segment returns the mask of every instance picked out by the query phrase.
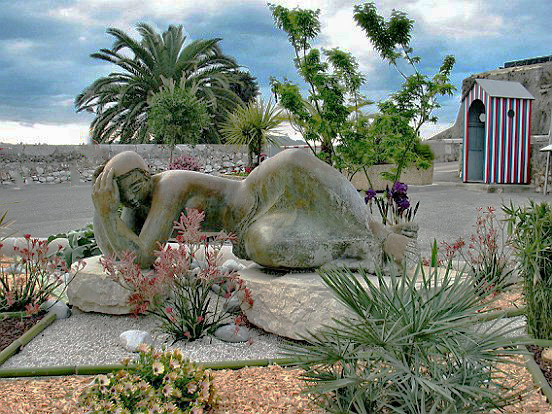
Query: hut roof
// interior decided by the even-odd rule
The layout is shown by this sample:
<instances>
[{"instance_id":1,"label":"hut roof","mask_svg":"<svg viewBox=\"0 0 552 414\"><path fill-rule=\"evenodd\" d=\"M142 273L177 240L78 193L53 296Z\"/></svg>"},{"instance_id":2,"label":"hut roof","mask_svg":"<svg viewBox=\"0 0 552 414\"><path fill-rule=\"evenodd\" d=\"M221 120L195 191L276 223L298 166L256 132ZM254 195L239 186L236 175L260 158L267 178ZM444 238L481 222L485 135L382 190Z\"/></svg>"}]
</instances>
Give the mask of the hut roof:
<instances>
[{"instance_id":1,"label":"hut roof","mask_svg":"<svg viewBox=\"0 0 552 414\"><path fill-rule=\"evenodd\" d=\"M521 83L513 81L494 80L488 79L474 79L490 96L497 97L507 98L530 99L535 99L534 97Z\"/></svg>"}]
</instances>

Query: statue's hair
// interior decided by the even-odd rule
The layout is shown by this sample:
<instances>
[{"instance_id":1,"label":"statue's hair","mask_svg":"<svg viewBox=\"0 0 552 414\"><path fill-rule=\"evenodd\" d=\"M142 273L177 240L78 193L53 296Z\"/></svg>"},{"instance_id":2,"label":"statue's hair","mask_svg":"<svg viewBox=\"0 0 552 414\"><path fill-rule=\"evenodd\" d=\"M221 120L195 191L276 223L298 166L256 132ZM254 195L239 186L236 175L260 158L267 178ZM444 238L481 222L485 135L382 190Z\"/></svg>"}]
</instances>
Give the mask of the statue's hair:
<instances>
[{"instance_id":1,"label":"statue's hair","mask_svg":"<svg viewBox=\"0 0 552 414\"><path fill-rule=\"evenodd\" d=\"M99 175L103 172L108 161L109 160L107 160L97 167L92 176L93 180L92 182L94 183Z\"/></svg>"},{"instance_id":2,"label":"statue's hair","mask_svg":"<svg viewBox=\"0 0 552 414\"><path fill-rule=\"evenodd\" d=\"M93 174L93 182L94 184L99 175L103 172L108 161L106 161L96 168L96 169ZM148 171L137 167L125 173L118 177L116 178L120 179L125 177L137 170L141 171L145 176L150 177L151 173Z\"/></svg>"}]
</instances>

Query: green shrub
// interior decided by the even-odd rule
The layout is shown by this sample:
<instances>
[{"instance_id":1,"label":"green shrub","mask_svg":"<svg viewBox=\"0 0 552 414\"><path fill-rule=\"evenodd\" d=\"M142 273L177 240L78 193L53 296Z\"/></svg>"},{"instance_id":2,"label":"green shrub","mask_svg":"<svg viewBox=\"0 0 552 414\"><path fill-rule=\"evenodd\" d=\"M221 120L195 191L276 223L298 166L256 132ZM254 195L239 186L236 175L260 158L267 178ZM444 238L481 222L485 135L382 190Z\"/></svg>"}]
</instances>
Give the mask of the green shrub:
<instances>
[{"instance_id":1,"label":"green shrub","mask_svg":"<svg viewBox=\"0 0 552 414\"><path fill-rule=\"evenodd\" d=\"M351 313L350 317L334 320L335 326L326 326L301 343L288 343L285 347L286 356L296 358L306 371L305 380L310 384L307 389L321 406L333 413L487 413L510 403L514 397L496 378L500 363L508 361L507 355L517 352L511 346L517 343L504 335L511 330L496 321L485 327L474 323L482 305L469 275L453 274L449 265L440 277L435 266L427 273L419 266L414 274L405 273L398 277L385 278L380 272L375 282L362 272L360 282L351 271L346 268L320 271L323 281Z\"/></svg>"},{"instance_id":2,"label":"green shrub","mask_svg":"<svg viewBox=\"0 0 552 414\"><path fill-rule=\"evenodd\" d=\"M53 240L59 238L66 238L69 242L69 246L61 252L68 266L80 259L90 257L101 254L100 250L96 243L92 224L89 224L81 229L73 230L67 233L61 233L49 236L47 240L49 244Z\"/></svg>"},{"instance_id":3,"label":"green shrub","mask_svg":"<svg viewBox=\"0 0 552 414\"><path fill-rule=\"evenodd\" d=\"M37 313L41 304L45 301L53 297L62 295L67 285L64 282L62 274L69 272L69 268L62 260L60 254L49 254L48 241L33 239L29 234L25 234L25 245L21 247L16 245L13 249L17 256L10 270L0 267L0 312L6 312L25 311L30 314ZM72 269L74 276L84 267L84 263L79 261ZM0 249L4 246L0 243Z\"/></svg>"},{"instance_id":4,"label":"green shrub","mask_svg":"<svg viewBox=\"0 0 552 414\"><path fill-rule=\"evenodd\" d=\"M161 352L151 349L145 345L140 345L138 358L134 367L129 367L129 360L123 361L128 369L97 376L92 384L86 388L79 397L79 404L90 412L96 414L119 413L182 413L201 414L215 403L215 392L211 374L203 369L194 365L184 358L180 350L166 351Z\"/></svg>"},{"instance_id":5,"label":"green shrub","mask_svg":"<svg viewBox=\"0 0 552 414\"><path fill-rule=\"evenodd\" d=\"M507 219L511 236L511 242L518 260L518 270L523 282L525 299L527 304L527 319L529 333L536 338L547 339L552 339L552 206L545 202L538 204L531 200L528 206L520 207L514 207L511 202L509 206L503 206L503 210L507 215Z\"/></svg>"}]
</instances>

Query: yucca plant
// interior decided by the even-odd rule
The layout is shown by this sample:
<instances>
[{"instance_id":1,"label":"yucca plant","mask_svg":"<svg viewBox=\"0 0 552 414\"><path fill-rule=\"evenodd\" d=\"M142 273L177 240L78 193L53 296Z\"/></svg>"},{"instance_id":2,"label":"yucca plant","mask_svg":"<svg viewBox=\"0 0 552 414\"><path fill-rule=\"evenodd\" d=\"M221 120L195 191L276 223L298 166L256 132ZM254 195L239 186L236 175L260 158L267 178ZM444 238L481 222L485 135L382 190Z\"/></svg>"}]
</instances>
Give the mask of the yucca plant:
<instances>
[{"instance_id":1,"label":"yucca plant","mask_svg":"<svg viewBox=\"0 0 552 414\"><path fill-rule=\"evenodd\" d=\"M511 242L518 260L518 268L519 274L523 281L525 299L527 303L527 319L529 333L536 338L545 339L552 339L552 206L545 202L538 204L530 199L529 206L515 207L510 201L510 206L503 206L503 210L507 216L508 230L511 236Z\"/></svg>"},{"instance_id":2,"label":"yucca plant","mask_svg":"<svg viewBox=\"0 0 552 414\"><path fill-rule=\"evenodd\" d=\"M237 107L236 110L228 115L227 120L223 126L221 131L228 144L244 145L248 145L249 166L255 168L260 162L260 155L262 151L262 146L267 143L277 145L278 141L277 136L268 134L278 133L278 128L282 124L283 120L280 109L270 101L266 104L262 99L257 102L253 101L246 105Z\"/></svg>"},{"instance_id":3,"label":"yucca plant","mask_svg":"<svg viewBox=\"0 0 552 414\"><path fill-rule=\"evenodd\" d=\"M361 272L359 278L346 268L319 271L322 280L350 312L350 317L334 320L335 326L327 326L305 338L304 343L289 343L285 345L285 355L298 360L298 365L306 370L305 379L309 384L307 390L323 408L333 413L487 413L510 403L515 396L496 379L501 372L500 363L510 361L507 356L519 352L513 346L522 341L505 336L512 331L504 321L483 325L475 323L482 306L474 282L468 274L454 273L450 264L445 270L433 267L427 272L420 265L413 274L404 273L398 277L385 277L380 272L375 279Z\"/></svg>"}]
</instances>

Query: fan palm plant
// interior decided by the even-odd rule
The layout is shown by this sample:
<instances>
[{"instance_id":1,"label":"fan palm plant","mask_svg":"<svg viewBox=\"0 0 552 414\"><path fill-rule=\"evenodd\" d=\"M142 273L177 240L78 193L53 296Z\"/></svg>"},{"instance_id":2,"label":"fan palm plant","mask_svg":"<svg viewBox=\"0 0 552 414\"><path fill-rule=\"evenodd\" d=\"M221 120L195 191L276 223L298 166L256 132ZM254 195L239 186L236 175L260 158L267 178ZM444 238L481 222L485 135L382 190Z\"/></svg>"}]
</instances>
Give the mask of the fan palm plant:
<instances>
[{"instance_id":1,"label":"fan palm plant","mask_svg":"<svg viewBox=\"0 0 552 414\"><path fill-rule=\"evenodd\" d=\"M323 281L350 312L350 317L334 321L334 327L327 326L305 338L306 343L290 342L285 347L285 355L294 358L306 371L305 378L310 384L308 390L322 406L332 413L393 413L410 414L433 413L486 413L512 402L515 395L496 379L501 375L501 363L511 361L507 355L518 353L514 346L524 340L508 337L512 329L501 320L485 324L477 323L482 305L469 275L452 273L449 265L444 274L434 266L427 274L420 266L413 275L406 272L399 277L384 277L381 273L374 279L362 273L359 279L347 269L338 269L319 271Z\"/></svg>"},{"instance_id":2,"label":"fan palm plant","mask_svg":"<svg viewBox=\"0 0 552 414\"><path fill-rule=\"evenodd\" d=\"M253 101L246 105L237 107L236 110L228 115L227 120L223 125L221 131L228 144L244 145L248 145L249 161L249 166L255 168L260 162L260 155L262 150L262 146L266 143L276 145L278 144L278 136L269 134L278 134L278 129L284 120L278 107L270 101L266 104L262 99L257 102Z\"/></svg>"},{"instance_id":3,"label":"fan palm plant","mask_svg":"<svg viewBox=\"0 0 552 414\"><path fill-rule=\"evenodd\" d=\"M147 123L147 113L151 96L161 89L168 78L182 89L196 89L197 98L207 103L214 124L204 136L204 140L218 141L217 125L224 120L220 114L232 109L242 101L230 88L230 83L235 80L237 67L235 60L223 54L219 46L220 39L195 40L186 45L182 27L172 25L160 35L151 26L141 23L136 26L142 40L137 41L121 30L111 27L106 32L116 38L111 49L102 49L97 53L92 53L91 57L115 64L122 70L97 79L75 98L76 111L86 111L95 112L96 116L91 125L91 138L98 142L112 142L118 139L122 143L134 142L139 143L146 143L150 141Z\"/></svg>"}]
</instances>

